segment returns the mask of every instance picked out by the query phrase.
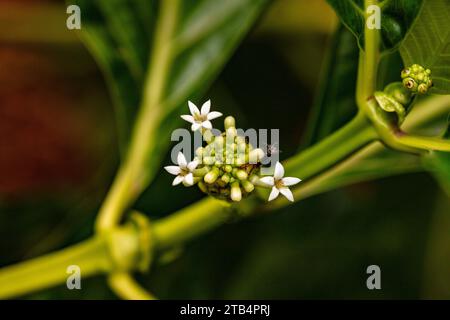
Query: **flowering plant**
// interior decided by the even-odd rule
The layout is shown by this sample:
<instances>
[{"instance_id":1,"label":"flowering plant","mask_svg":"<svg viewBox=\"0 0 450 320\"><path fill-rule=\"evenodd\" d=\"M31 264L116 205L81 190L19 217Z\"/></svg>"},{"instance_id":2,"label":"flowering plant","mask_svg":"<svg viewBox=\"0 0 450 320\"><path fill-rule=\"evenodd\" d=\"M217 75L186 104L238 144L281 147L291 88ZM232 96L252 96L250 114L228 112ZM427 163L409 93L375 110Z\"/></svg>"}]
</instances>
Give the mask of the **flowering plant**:
<instances>
[{"instance_id":1,"label":"flowering plant","mask_svg":"<svg viewBox=\"0 0 450 320\"><path fill-rule=\"evenodd\" d=\"M281 161L268 159L278 152L274 145L257 145L237 128L235 117L225 116L223 132L212 126L223 114L208 100L198 108L191 100L200 98L270 1L264 0L195 1L167 0L157 2L121 0L113 1L69 0L70 4L79 6L84 18L80 35L99 63L108 81L121 125L118 132L122 154L119 168L96 217L94 232L89 239L51 254L0 269L0 298L11 298L65 282L67 266L78 265L84 277L104 273L112 290L120 297L128 299L154 299L154 295L135 280L134 272L146 272L157 262L169 262L186 242L220 226L262 212L270 212L311 196L354 183L407 172L429 171L446 190L450 190L450 144L447 118L449 114L450 70L448 61L449 33L446 13L450 13L450 2L446 0L407 1L387 0L327 0L340 20L325 73L302 148ZM173 176L172 185L177 188L197 186L204 194L201 200L187 205L164 217L149 210L140 210L139 200L145 190L158 190L154 183L160 172ZM172 165L163 162L170 149L170 136L179 126L180 117L188 123L192 132L202 138L193 155L178 150L172 153ZM289 116L282 105L279 114ZM401 63L390 60L394 53ZM36 269L44 276L35 278ZM357 55L349 58L350 48ZM271 113L264 111L265 118Z\"/></svg>"}]
</instances>

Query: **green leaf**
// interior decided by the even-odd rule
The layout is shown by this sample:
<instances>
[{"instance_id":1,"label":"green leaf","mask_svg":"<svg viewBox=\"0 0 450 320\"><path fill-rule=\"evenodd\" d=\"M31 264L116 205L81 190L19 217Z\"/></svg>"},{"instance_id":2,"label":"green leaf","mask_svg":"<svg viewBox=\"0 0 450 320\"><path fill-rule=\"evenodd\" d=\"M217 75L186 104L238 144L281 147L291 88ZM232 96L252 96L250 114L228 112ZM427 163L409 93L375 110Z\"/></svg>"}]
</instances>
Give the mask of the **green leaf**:
<instances>
[{"instance_id":1,"label":"green leaf","mask_svg":"<svg viewBox=\"0 0 450 320\"><path fill-rule=\"evenodd\" d=\"M421 9L416 20L404 40L400 48L401 55L406 66L416 63L432 70L433 87L430 92L437 94L450 94L450 1L446 0L426 0Z\"/></svg>"},{"instance_id":2,"label":"green leaf","mask_svg":"<svg viewBox=\"0 0 450 320\"><path fill-rule=\"evenodd\" d=\"M212 0L202 0L200 1L179 1L182 7L176 22L177 27L170 54L174 56L169 67L169 73L163 96L160 102L160 108L164 113L159 125L159 136L164 137L158 141L158 155L163 155L170 140L170 132L179 125L178 115L187 110L187 99L195 100L200 98L229 58L240 41L250 28L261 12L268 0L232 0L220 2ZM148 62L151 58L151 46L155 31L155 22L158 18L158 7L161 2L145 0L73 0L68 2L80 5L82 16L82 37L103 71L115 103L119 133L122 149L126 150L137 111L142 102L142 92L146 75L151 71Z\"/></svg>"},{"instance_id":3,"label":"green leaf","mask_svg":"<svg viewBox=\"0 0 450 320\"><path fill-rule=\"evenodd\" d=\"M412 24L422 4L422 0L386 0L378 2L381 9L381 34L383 50L391 50L397 48L405 36L408 30ZM357 37L359 45L362 49L364 45L365 11L364 4L364 0L326 0L334 9L341 20L353 33Z\"/></svg>"},{"instance_id":4,"label":"green leaf","mask_svg":"<svg viewBox=\"0 0 450 320\"><path fill-rule=\"evenodd\" d=\"M450 197L450 152L445 152L433 151L428 155L423 157L424 165L427 170L430 171L445 191ZM450 140L450 115L449 113L447 129L443 136L443 137Z\"/></svg>"},{"instance_id":5,"label":"green leaf","mask_svg":"<svg viewBox=\"0 0 450 320\"><path fill-rule=\"evenodd\" d=\"M333 36L331 40L323 70L321 76L319 89L311 113L302 147L304 147L314 144L339 128L352 118L357 109L354 98L357 74L357 61L359 53L358 47L351 33L342 25L340 25Z\"/></svg>"}]
</instances>

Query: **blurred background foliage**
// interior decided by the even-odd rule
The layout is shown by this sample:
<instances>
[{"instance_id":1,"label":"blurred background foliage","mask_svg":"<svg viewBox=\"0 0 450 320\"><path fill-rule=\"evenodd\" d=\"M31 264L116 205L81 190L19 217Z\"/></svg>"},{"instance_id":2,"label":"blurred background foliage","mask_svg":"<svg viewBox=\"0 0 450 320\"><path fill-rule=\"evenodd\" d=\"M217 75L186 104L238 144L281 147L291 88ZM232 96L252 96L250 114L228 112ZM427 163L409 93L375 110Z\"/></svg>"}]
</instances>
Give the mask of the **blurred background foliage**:
<instances>
[{"instance_id":1,"label":"blurred background foliage","mask_svg":"<svg viewBox=\"0 0 450 320\"><path fill-rule=\"evenodd\" d=\"M149 275L140 275L139 280L161 298L433 298L450 298L450 251L450 205L449 200L429 175L417 172L354 185L311 198L269 215L261 215L222 227L162 257ZM37 0L0 0L0 262L2 266L58 249L86 238L92 233L95 216L118 165L119 151L111 99L99 68L75 33L65 28L65 5L63 1ZM322 138L348 120L356 112L353 100L357 46L352 34L340 26L331 8L322 0L276 0L271 3L204 96L211 98L217 110L237 116L239 126L246 128L281 128L281 159ZM161 171L139 200L136 207L153 218L162 217L203 197L197 189L171 188L171 177ZM115 298L107 287L103 277L82 280L82 290L69 291L63 286L23 297L35 299L92 299ZM396 78L401 64L398 53L384 58L380 87ZM382 272L382 290L370 291L366 288L366 267L372 264L380 265ZM343 76L348 80L337 86L329 79ZM328 92L324 99L318 92ZM319 124L306 127L307 122Z\"/></svg>"}]
</instances>

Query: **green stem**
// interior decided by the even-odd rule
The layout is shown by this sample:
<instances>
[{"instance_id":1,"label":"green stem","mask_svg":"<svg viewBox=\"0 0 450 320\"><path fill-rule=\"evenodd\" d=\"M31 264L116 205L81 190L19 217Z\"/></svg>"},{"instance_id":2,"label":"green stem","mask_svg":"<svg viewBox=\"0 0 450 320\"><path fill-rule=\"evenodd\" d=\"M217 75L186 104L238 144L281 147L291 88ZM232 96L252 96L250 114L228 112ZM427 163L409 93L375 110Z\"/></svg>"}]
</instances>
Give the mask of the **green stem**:
<instances>
[{"instance_id":1,"label":"green stem","mask_svg":"<svg viewBox=\"0 0 450 320\"><path fill-rule=\"evenodd\" d=\"M377 138L376 133L370 125L366 118L362 113L358 113L356 117L343 127L317 144L293 157L285 162L285 167L287 174L297 176L304 180L323 171Z\"/></svg>"},{"instance_id":2,"label":"green stem","mask_svg":"<svg viewBox=\"0 0 450 320\"><path fill-rule=\"evenodd\" d=\"M81 267L83 278L95 274L112 271L114 263L102 234L91 239L63 250L12 266L0 269L0 298L9 298L27 293L62 283L67 279L66 267L75 264ZM227 222L232 212L232 207L228 208L224 202L208 197L150 225L154 249L164 250L184 243ZM371 143L367 148L361 150L336 166L330 168L311 180L300 184L294 191L296 202L307 197L330 190L326 185L329 180L345 173L366 158L374 156L383 150L380 144ZM424 123L428 123L447 115L449 111L450 99L446 96L436 96L424 102L423 106L417 107L407 119L404 125L405 129L412 130L423 127ZM135 283L129 281L122 275L110 282L112 286L122 297L147 298L151 297L137 287ZM245 207L249 210L255 209L258 203L248 199L239 204L238 209ZM117 257L129 247L123 239L134 237L132 233L115 241L123 244L123 248L118 248ZM342 131L347 132L346 136L352 140L352 131L345 127L332 135L329 139L335 140L337 135L343 138ZM266 211L292 204L286 201L273 204L267 204L263 207ZM325 144L330 147L329 140L325 139L313 148L324 151L323 156L327 154ZM302 162L296 161L300 167L307 166L311 159L307 156ZM348 141L340 138L340 143L346 145ZM353 121L352 128L360 130L357 125ZM341 186L335 183L333 189ZM361 145L352 143L355 148ZM125 230L121 227L120 234ZM309 152L308 149L301 153ZM329 162L325 160L324 165Z\"/></svg>"},{"instance_id":3,"label":"green stem","mask_svg":"<svg viewBox=\"0 0 450 320\"><path fill-rule=\"evenodd\" d=\"M108 277L108 281L109 285L114 291L121 299L134 300L155 300L156 298L150 293L145 289L140 286L128 272L115 272Z\"/></svg>"},{"instance_id":4,"label":"green stem","mask_svg":"<svg viewBox=\"0 0 450 320\"><path fill-rule=\"evenodd\" d=\"M366 100L375 92L377 80L377 71L380 57L379 48L379 30L375 29L369 29L366 22L368 17L367 14L367 10L364 10L365 15L364 26L364 52L361 50L359 68L358 72L357 89L357 100L358 102ZM378 0L365 0L365 9L371 5L378 5Z\"/></svg>"},{"instance_id":5,"label":"green stem","mask_svg":"<svg viewBox=\"0 0 450 320\"><path fill-rule=\"evenodd\" d=\"M429 150L441 151L450 152L450 141L436 137L430 137L411 135L403 133L393 137L398 143L408 147L420 149Z\"/></svg>"},{"instance_id":6,"label":"green stem","mask_svg":"<svg viewBox=\"0 0 450 320\"><path fill-rule=\"evenodd\" d=\"M155 39L152 48L149 72L144 89L142 104L134 128L128 153L125 162L121 167L99 213L96 225L97 230L101 231L109 229L120 222L121 217L144 188L154 172L146 171L146 164L156 141L158 127L164 112L160 105L167 79L170 64L173 57L171 52L172 40L176 24L180 0L166 0L161 2L161 13L157 22Z\"/></svg>"},{"instance_id":7,"label":"green stem","mask_svg":"<svg viewBox=\"0 0 450 320\"><path fill-rule=\"evenodd\" d=\"M111 259L105 239L97 236L73 246L26 262L4 268L0 270L0 299L10 298L28 293L65 282L69 275L66 271L69 265L76 265L81 269L81 278L109 271L111 267Z\"/></svg>"},{"instance_id":8,"label":"green stem","mask_svg":"<svg viewBox=\"0 0 450 320\"><path fill-rule=\"evenodd\" d=\"M228 220L230 216L229 204L223 201L217 200L211 197L208 197L202 200L182 209L166 218L160 220L154 223L152 227L152 233L154 236L155 246L158 250L162 250L179 245L222 224Z\"/></svg>"},{"instance_id":9,"label":"green stem","mask_svg":"<svg viewBox=\"0 0 450 320\"><path fill-rule=\"evenodd\" d=\"M365 118L363 114L358 114L355 118L342 128L331 135L314 146L302 152L297 156L291 158L285 163L285 167L287 174L301 177L302 179L306 179L319 173L325 170L369 143L375 140L376 134ZM229 219L233 206L228 211L224 206L224 202L216 200L212 198L207 198L203 200L185 208L172 215L157 222L153 226L153 232L155 240L155 245L158 250L163 250L183 243L193 238L222 224ZM255 207L261 204L250 199L241 201L237 208L239 210L252 211Z\"/></svg>"}]
</instances>

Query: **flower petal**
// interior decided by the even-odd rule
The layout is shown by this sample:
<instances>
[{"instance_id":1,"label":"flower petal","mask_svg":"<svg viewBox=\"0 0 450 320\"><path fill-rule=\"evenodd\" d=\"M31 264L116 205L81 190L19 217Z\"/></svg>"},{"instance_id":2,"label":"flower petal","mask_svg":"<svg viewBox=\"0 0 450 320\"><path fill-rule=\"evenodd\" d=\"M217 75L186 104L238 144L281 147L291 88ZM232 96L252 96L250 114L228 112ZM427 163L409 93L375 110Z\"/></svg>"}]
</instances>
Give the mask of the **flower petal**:
<instances>
[{"instance_id":1,"label":"flower petal","mask_svg":"<svg viewBox=\"0 0 450 320\"><path fill-rule=\"evenodd\" d=\"M200 114L200 112L196 105L190 101L188 101L188 105L191 113L191 115Z\"/></svg>"},{"instance_id":2,"label":"flower petal","mask_svg":"<svg viewBox=\"0 0 450 320\"><path fill-rule=\"evenodd\" d=\"M207 118L208 120L212 120L216 118L221 117L223 114L219 112L215 111L211 111L213 112L208 113Z\"/></svg>"},{"instance_id":3,"label":"flower petal","mask_svg":"<svg viewBox=\"0 0 450 320\"><path fill-rule=\"evenodd\" d=\"M181 115L181 117L182 119L191 123L194 123L195 121L193 116L189 115Z\"/></svg>"},{"instance_id":4,"label":"flower petal","mask_svg":"<svg viewBox=\"0 0 450 320\"><path fill-rule=\"evenodd\" d=\"M279 194L279 190L275 187L273 187L269 196L269 197L268 201L272 201L273 199L277 198Z\"/></svg>"},{"instance_id":5,"label":"flower petal","mask_svg":"<svg viewBox=\"0 0 450 320\"><path fill-rule=\"evenodd\" d=\"M186 177L182 176L177 176L173 181L172 185L175 186L179 184L184 181L184 178Z\"/></svg>"},{"instance_id":6,"label":"flower petal","mask_svg":"<svg viewBox=\"0 0 450 320\"><path fill-rule=\"evenodd\" d=\"M265 176L267 177L263 177L258 180L261 182L269 186L274 186L274 178L270 176Z\"/></svg>"},{"instance_id":7,"label":"flower petal","mask_svg":"<svg viewBox=\"0 0 450 320\"><path fill-rule=\"evenodd\" d=\"M301 183L301 179L294 177L284 177L286 178L282 178L282 182L284 186L291 186L299 183L300 181Z\"/></svg>"},{"instance_id":8,"label":"flower petal","mask_svg":"<svg viewBox=\"0 0 450 320\"><path fill-rule=\"evenodd\" d=\"M193 175L194 174L190 173L188 174L184 177L184 181L187 185L192 186L194 184L194 180Z\"/></svg>"},{"instance_id":9,"label":"flower petal","mask_svg":"<svg viewBox=\"0 0 450 320\"><path fill-rule=\"evenodd\" d=\"M202 122L202 127L206 129L210 129L211 131L212 127L212 123L208 120Z\"/></svg>"},{"instance_id":10,"label":"flower petal","mask_svg":"<svg viewBox=\"0 0 450 320\"><path fill-rule=\"evenodd\" d=\"M187 166L187 167L191 172L198 166L199 162L198 160L194 160L190 162L189 162Z\"/></svg>"},{"instance_id":11,"label":"flower petal","mask_svg":"<svg viewBox=\"0 0 450 320\"><path fill-rule=\"evenodd\" d=\"M280 193L284 195L289 201L293 202L294 200L293 195L290 189L286 187L283 187L279 189Z\"/></svg>"},{"instance_id":12,"label":"flower petal","mask_svg":"<svg viewBox=\"0 0 450 320\"><path fill-rule=\"evenodd\" d=\"M181 171L180 167L176 166L167 166L163 168L169 173L173 175L178 175Z\"/></svg>"},{"instance_id":13,"label":"flower petal","mask_svg":"<svg viewBox=\"0 0 450 320\"><path fill-rule=\"evenodd\" d=\"M279 180L283 178L284 174L284 169L281 163L279 162L277 162L275 166L275 170L274 175L275 180Z\"/></svg>"},{"instance_id":14,"label":"flower petal","mask_svg":"<svg viewBox=\"0 0 450 320\"><path fill-rule=\"evenodd\" d=\"M191 129L191 130L195 132L196 131L200 128L201 128L202 124L198 122L196 122L192 124Z\"/></svg>"},{"instance_id":15,"label":"flower petal","mask_svg":"<svg viewBox=\"0 0 450 320\"><path fill-rule=\"evenodd\" d=\"M177 162L180 168L182 169L187 167L187 162L185 157L182 152L179 152L177 156Z\"/></svg>"},{"instance_id":16,"label":"flower petal","mask_svg":"<svg viewBox=\"0 0 450 320\"><path fill-rule=\"evenodd\" d=\"M211 102L209 99L208 101L207 101L202 105L201 110L201 115L206 115L208 114L210 110Z\"/></svg>"}]
</instances>

